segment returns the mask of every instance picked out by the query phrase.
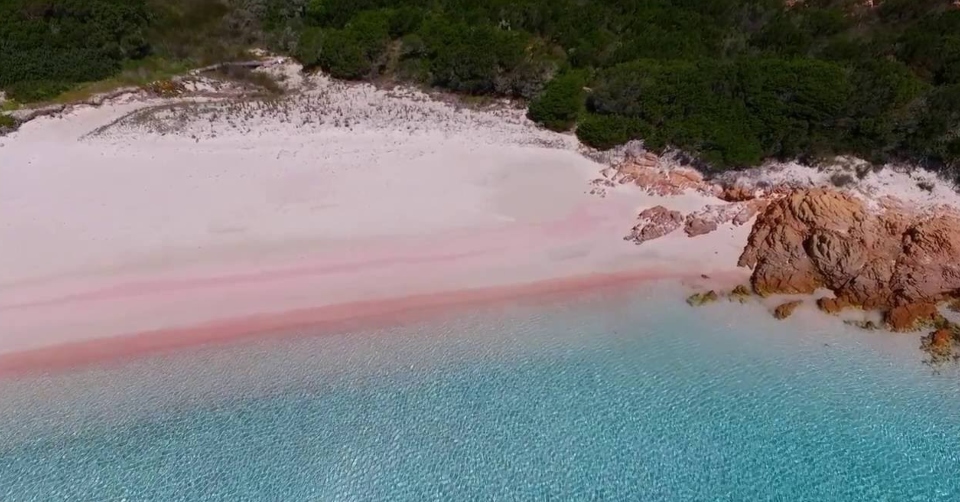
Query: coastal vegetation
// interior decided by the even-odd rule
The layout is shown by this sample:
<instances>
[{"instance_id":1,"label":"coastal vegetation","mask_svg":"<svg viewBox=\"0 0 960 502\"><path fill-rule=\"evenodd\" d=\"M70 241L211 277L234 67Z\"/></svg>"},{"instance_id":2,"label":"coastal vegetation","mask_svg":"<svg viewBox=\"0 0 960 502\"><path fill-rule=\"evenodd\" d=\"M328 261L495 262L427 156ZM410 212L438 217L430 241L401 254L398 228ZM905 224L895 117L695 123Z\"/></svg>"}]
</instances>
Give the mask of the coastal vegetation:
<instances>
[{"instance_id":1,"label":"coastal vegetation","mask_svg":"<svg viewBox=\"0 0 960 502\"><path fill-rule=\"evenodd\" d=\"M476 96L507 96L528 101L530 118L553 130L574 129L583 143L607 149L632 139L643 139L649 149L680 148L700 158L702 168L715 171L757 164L768 158L813 160L848 153L876 162L905 161L935 169L954 177L960 169L960 11L951 0L879 0L870 4L857 0L712 0L483 0L9 0L0 4L0 88L18 102L48 100L93 82L121 78L142 81L177 68L239 58L249 47L260 46L296 56L307 68L320 68L342 79L403 81Z\"/></svg>"}]
</instances>

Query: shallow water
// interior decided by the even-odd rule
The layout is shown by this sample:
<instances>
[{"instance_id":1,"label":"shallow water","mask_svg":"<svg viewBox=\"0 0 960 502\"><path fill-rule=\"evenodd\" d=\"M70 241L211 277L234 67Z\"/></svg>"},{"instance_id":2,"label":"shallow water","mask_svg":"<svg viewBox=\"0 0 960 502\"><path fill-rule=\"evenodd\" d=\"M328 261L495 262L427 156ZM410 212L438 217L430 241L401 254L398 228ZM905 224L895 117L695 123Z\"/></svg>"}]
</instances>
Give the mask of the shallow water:
<instances>
[{"instance_id":1,"label":"shallow water","mask_svg":"<svg viewBox=\"0 0 960 502\"><path fill-rule=\"evenodd\" d=\"M916 336L856 332L832 320L801 314L795 322L775 322L758 307L720 305L690 310L676 286L646 286L629 291L597 291L573 300L517 304L456 313L416 325L351 333L275 338L134 361L122 365L0 383L0 501L173 500L412 500L784 500L795 501L960 500L960 376L953 366L936 373L922 363Z\"/></svg>"}]
</instances>

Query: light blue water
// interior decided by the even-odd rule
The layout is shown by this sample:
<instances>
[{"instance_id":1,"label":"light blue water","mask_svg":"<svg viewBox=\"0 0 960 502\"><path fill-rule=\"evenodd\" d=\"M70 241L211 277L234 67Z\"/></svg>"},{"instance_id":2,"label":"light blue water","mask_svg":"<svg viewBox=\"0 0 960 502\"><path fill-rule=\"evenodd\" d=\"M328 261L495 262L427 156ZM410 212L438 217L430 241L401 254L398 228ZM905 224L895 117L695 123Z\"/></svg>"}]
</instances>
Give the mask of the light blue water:
<instances>
[{"instance_id":1,"label":"light blue water","mask_svg":"<svg viewBox=\"0 0 960 502\"><path fill-rule=\"evenodd\" d=\"M423 324L373 332L280 339L134 362L123 366L5 383L0 388L0 501L34 501L446 500L855 501L960 500L960 376L953 367L936 374L921 363L916 337L856 332L829 321L776 322L754 308L726 305L697 310L685 307L674 289L601 293L554 305L523 305L458 314Z\"/></svg>"}]
</instances>

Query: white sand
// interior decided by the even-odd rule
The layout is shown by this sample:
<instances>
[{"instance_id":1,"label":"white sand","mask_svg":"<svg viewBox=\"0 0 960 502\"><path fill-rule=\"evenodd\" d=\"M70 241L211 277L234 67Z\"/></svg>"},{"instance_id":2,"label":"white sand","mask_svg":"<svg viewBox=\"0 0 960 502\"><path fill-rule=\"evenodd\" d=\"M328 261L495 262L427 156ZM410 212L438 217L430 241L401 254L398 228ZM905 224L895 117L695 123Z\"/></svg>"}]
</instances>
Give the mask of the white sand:
<instances>
[{"instance_id":1,"label":"white sand","mask_svg":"<svg viewBox=\"0 0 960 502\"><path fill-rule=\"evenodd\" d=\"M135 115L99 129L150 103L132 101L75 110L61 118L37 118L0 143L0 354L131 333L318 306L612 272L698 273L732 269L749 228L726 227L693 241L678 233L638 247L622 240L641 210L657 203L690 211L712 201L696 194L673 198L652 197L621 186L604 199L586 194L602 166L578 154L575 138L537 129L517 110L475 112L432 101L414 91L384 92L365 85L343 85L315 76L311 92L280 104L212 104Z\"/></svg>"}]
</instances>

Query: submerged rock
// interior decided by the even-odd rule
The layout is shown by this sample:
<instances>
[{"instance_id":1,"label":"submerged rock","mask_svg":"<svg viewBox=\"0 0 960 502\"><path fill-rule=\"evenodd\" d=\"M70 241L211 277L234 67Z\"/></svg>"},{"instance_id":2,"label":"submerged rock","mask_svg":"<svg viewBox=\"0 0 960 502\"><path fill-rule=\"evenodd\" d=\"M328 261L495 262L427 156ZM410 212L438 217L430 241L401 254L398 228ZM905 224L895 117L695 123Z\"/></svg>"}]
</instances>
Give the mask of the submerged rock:
<instances>
[{"instance_id":1,"label":"submerged rock","mask_svg":"<svg viewBox=\"0 0 960 502\"><path fill-rule=\"evenodd\" d=\"M865 330L879 330L882 326L874 321L870 320L845 320L844 322L845 324L855 326Z\"/></svg>"},{"instance_id":2,"label":"submerged rock","mask_svg":"<svg viewBox=\"0 0 960 502\"><path fill-rule=\"evenodd\" d=\"M775 308L773 314L776 319L781 320L785 319L791 316L795 311L803 302L799 300L783 303Z\"/></svg>"},{"instance_id":3,"label":"submerged rock","mask_svg":"<svg viewBox=\"0 0 960 502\"><path fill-rule=\"evenodd\" d=\"M960 298L956 298L952 300L951 300L947 307L951 311L960 313Z\"/></svg>"},{"instance_id":4,"label":"submerged rock","mask_svg":"<svg viewBox=\"0 0 960 502\"><path fill-rule=\"evenodd\" d=\"M824 312L833 315L839 314L844 309L851 306L844 298L823 297L817 300L817 307Z\"/></svg>"},{"instance_id":5,"label":"submerged rock","mask_svg":"<svg viewBox=\"0 0 960 502\"><path fill-rule=\"evenodd\" d=\"M731 300L735 300L741 303L746 303L752 295L752 293L747 285L738 285L730 292L729 297Z\"/></svg>"},{"instance_id":6,"label":"submerged rock","mask_svg":"<svg viewBox=\"0 0 960 502\"><path fill-rule=\"evenodd\" d=\"M719 299L719 295L713 290L701 293L696 293L688 297L686 301L689 305L694 306L701 306L710 303L715 302Z\"/></svg>"},{"instance_id":7,"label":"submerged rock","mask_svg":"<svg viewBox=\"0 0 960 502\"><path fill-rule=\"evenodd\" d=\"M953 360L960 359L960 327L953 325L949 325L935 330L924 337L921 341L921 349L928 353L931 358L929 362L937 364Z\"/></svg>"}]
</instances>

